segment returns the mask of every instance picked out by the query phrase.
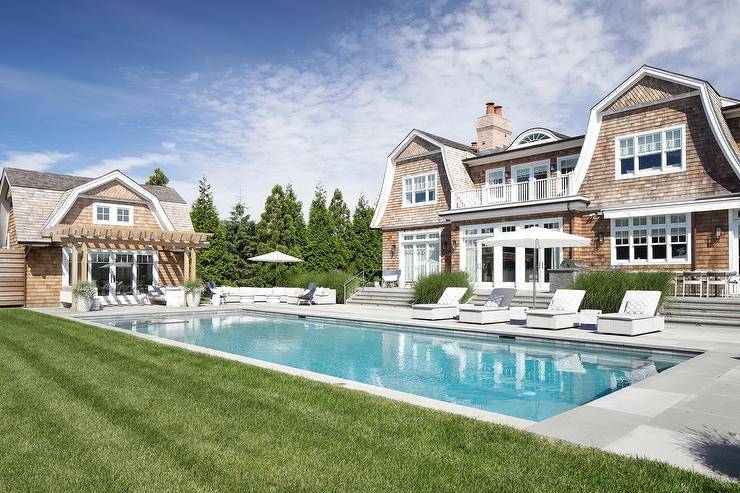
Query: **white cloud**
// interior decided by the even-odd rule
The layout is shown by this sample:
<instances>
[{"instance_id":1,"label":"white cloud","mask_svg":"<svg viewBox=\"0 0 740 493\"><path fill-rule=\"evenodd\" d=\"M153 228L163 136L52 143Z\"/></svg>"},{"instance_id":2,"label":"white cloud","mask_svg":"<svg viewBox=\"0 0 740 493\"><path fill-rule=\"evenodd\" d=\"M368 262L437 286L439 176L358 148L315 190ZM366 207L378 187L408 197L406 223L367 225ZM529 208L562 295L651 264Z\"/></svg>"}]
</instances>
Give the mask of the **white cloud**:
<instances>
[{"instance_id":1,"label":"white cloud","mask_svg":"<svg viewBox=\"0 0 740 493\"><path fill-rule=\"evenodd\" d=\"M74 174L80 176L99 176L115 170L119 170L126 173L137 171L139 168L146 167L148 173L152 167L170 165L179 161L179 156L175 154L148 153L136 156L123 156L116 158L112 158L104 159L93 165L75 170Z\"/></svg>"},{"instance_id":2,"label":"white cloud","mask_svg":"<svg viewBox=\"0 0 740 493\"><path fill-rule=\"evenodd\" d=\"M223 216L241 195L256 216L273 184L292 182L306 207L319 180L327 189L342 188L351 207L362 192L372 201L378 194L387 154L414 126L467 143L475 138L473 124L489 99L503 105L517 132L531 126L544 126L572 134L584 132L590 106L644 63L709 79L722 93L738 87L740 76L734 68L735 47L740 45L740 26L729 19L740 18L740 1L651 0L644 3L594 3L525 0L517 2L474 0L458 6L440 0L429 4L396 4L397 10L376 13L346 26L331 38L329 48L298 63L234 67L221 72L201 71L166 79L155 71L136 80L150 80L153 88L172 98L178 127L168 129L161 145L166 154L146 154L105 161L84 171L94 175L106 170L162 165L186 198L193 199L199 176L206 174Z\"/></svg>"},{"instance_id":3,"label":"white cloud","mask_svg":"<svg viewBox=\"0 0 740 493\"><path fill-rule=\"evenodd\" d=\"M69 153L64 153L56 151L30 152L11 151L6 153L6 159L0 162L0 168L9 167L19 168L36 171L44 171L49 169L54 165L72 158L76 155Z\"/></svg>"}]
</instances>

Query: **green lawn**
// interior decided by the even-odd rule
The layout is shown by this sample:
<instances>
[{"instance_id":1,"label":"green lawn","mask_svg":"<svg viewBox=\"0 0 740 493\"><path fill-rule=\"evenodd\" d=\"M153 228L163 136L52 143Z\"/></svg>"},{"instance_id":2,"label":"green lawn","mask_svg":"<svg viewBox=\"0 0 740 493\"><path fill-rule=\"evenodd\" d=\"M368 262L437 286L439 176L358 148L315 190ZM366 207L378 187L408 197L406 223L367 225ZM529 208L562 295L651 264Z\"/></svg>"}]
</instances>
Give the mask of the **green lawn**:
<instances>
[{"instance_id":1,"label":"green lawn","mask_svg":"<svg viewBox=\"0 0 740 493\"><path fill-rule=\"evenodd\" d=\"M0 491L128 491L132 490L243 491L522 491L612 491L616 492L701 491L737 491L734 486L655 462L634 460L588 448L550 442L528 433L416 407L142 340L131 336L18 309L0 310Z\"/></svg>"}]
</instances>

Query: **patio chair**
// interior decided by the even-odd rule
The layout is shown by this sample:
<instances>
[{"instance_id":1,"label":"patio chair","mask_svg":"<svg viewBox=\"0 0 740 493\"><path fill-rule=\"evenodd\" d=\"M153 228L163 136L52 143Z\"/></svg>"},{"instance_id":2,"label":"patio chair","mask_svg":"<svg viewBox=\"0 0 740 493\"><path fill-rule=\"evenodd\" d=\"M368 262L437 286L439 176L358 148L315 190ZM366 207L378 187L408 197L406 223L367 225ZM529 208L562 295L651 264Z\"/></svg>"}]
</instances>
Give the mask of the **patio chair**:
<instances>
[{"instance_id":1,"label":"patio chair","mask_svg":"<svg viewBox=\"0 0 740 493\"><path fill-rule=\"evenodd\" d=\"M306 292L296 298L297 302L296 303L297 305L306 304L310 305L314 304L314 297L317 287L317 283L310 283Z\"/></svg>"},{"instance_id":2,"label":"patio chair","mask_svg":"<svg viewBox=\"0 0 740 493\"><path fill-rule=\"evenodd\" d=\"M437 303L431 304L416 304L412 305L412 318L416 319L433 320L451 319L458 315L459 304L462 298L466 294L468 288L464 287L447 287L444 291Z\"/></svg>"},{"instance_id":3,"label":"patio chair","mask_svg":"<svg viewBox=\"0 0 740 493\"><path fill-rule=\"evenodd\" d=\"M204 285L206 294L211 301L214 305L226 304L226 294L221 293L216 286L215 282L211 281L207 281ZM218 303L214 302L218 299Z\"/></svg>"},{"instance_id":4,"label":"patio chair","mask_svg":"<svg viewBox=\"0 0 740 493\"><path fill-rule=\"evenodd\" d=\"M686 296L686 286L693 287L698 286L699 290L698 292L698 296L701 297L703 292L703 284L704 282L702 274L698 272L686 271L688 272L683 272L682 289L682 296ZM696 294L695 288L693 293Z\"/></svg>"},{"instance_id":5,"label":"patio chair","mask_svg":"<svg viewBox=\"0 0 740 493\"><path fill-rule=\"evenodd\" d=\"M710 271L707 272L706 295L709 298L711 290L710 288L714 287L715 296L719 287L722 289L722 297L729 297L730 280L738 273L734 272Z\"/></svg>"},{"instance_id":6,"label":"patio chair","mask_svg":"<svg viewBox=\"0 0 740 493\"><path fill-rule=\"evenodd\" d=\"M534 328L557 330L574 327L575 324L580 322L580 316L578 312L582 301L585 294L584 290L557 289L547 309L543 310L528 310L526 326Z\"/></svg>"},{"instance_id":7,"label":"patio chair","mask_svg":"<svg viewBox=\"0 0 740 493\"><path fill-rule=\"evenodd\" d=\"M468 305L461 305L459 308L459 322L482 324L509 322L510 318L509 307L517 290L514 288L494 288L491 292L482 306Z\"/></svg>"},{"instance_id":8,"label":"patio chair","mask_svg":"<svg viewBox=\"0 0 740 493\"><path fill-rule=\"evenodd\" d=\"M384 287L399 286L400 275L401 271L399 270L383 270L381 275L382 279L382 286Z\"/></svg>"},{"instance_id":9,"label":"patio chair","mask_svg":"<svg viewBox=\"0 0 740 493\"><path fill-rule=\"evenodd\" d=\"M656 315L661 296L661 291L647 291L627 290L624 296L618 313L604 314L598 316L597 327L597 333L635 336L636 335L662 331L664 327L664 317Z\"/></svg>"}]
</instances>

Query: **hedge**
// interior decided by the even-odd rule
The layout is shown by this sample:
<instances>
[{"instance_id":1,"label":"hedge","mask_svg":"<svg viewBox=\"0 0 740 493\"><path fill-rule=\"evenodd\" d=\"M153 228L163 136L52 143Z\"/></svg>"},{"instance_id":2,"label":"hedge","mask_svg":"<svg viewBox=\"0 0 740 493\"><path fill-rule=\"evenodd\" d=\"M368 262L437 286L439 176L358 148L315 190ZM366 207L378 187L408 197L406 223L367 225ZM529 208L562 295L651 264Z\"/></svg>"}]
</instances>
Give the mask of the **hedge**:
<instances>
[{"instance_id":1,"label":"hedge","mask_svg":"<svg viewBox=\"0 0 740 493\"><path fill-rule=\"evenodd\" d=\"M448 287L465 287L469 288L462 301L465 301L472 296L472 290L467 272L443 272L419 278L414 285L414 299L415 303L436 303L444 291Z\"/></svg>"},{"instance_id":2,"label":"hedge","mask_svg":"<svg viewBox=\"0 0 740 493\"><path fill-rule=\"evenodd\" d=\"M675 277L671 272L627 272L623 270L611 270L607 271L591 271L582 273L570 284L571 289L581 289L586 291L581 309L599 309L606 313L613 313L618 312L624 295L627 290L635 290L658 291L662 292L661 303L668 294L672 292L671 280Z\"/></svg>"}]
</instances>

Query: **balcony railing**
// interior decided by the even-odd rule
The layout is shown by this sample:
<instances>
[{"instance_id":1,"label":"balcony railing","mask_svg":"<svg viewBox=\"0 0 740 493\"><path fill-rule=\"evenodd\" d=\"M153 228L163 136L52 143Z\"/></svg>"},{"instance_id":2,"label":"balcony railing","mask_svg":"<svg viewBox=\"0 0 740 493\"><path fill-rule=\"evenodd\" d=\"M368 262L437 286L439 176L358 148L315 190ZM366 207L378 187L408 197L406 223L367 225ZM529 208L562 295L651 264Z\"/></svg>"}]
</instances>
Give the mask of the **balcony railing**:
<instances>
[{"instance_id":1,"label":"balcony railing","mask_svg":"<svg viewBox=\"0 0 740 493\"><path fill-rule=\"evenodd\" d=\"M572 195L572 174L558 176L522 182L496 185L487 185L481 188L477 188L454 192L453 197L453 209L462 209L492 205L497 205L558 198Z\"/></svg>"}]
</instances>

